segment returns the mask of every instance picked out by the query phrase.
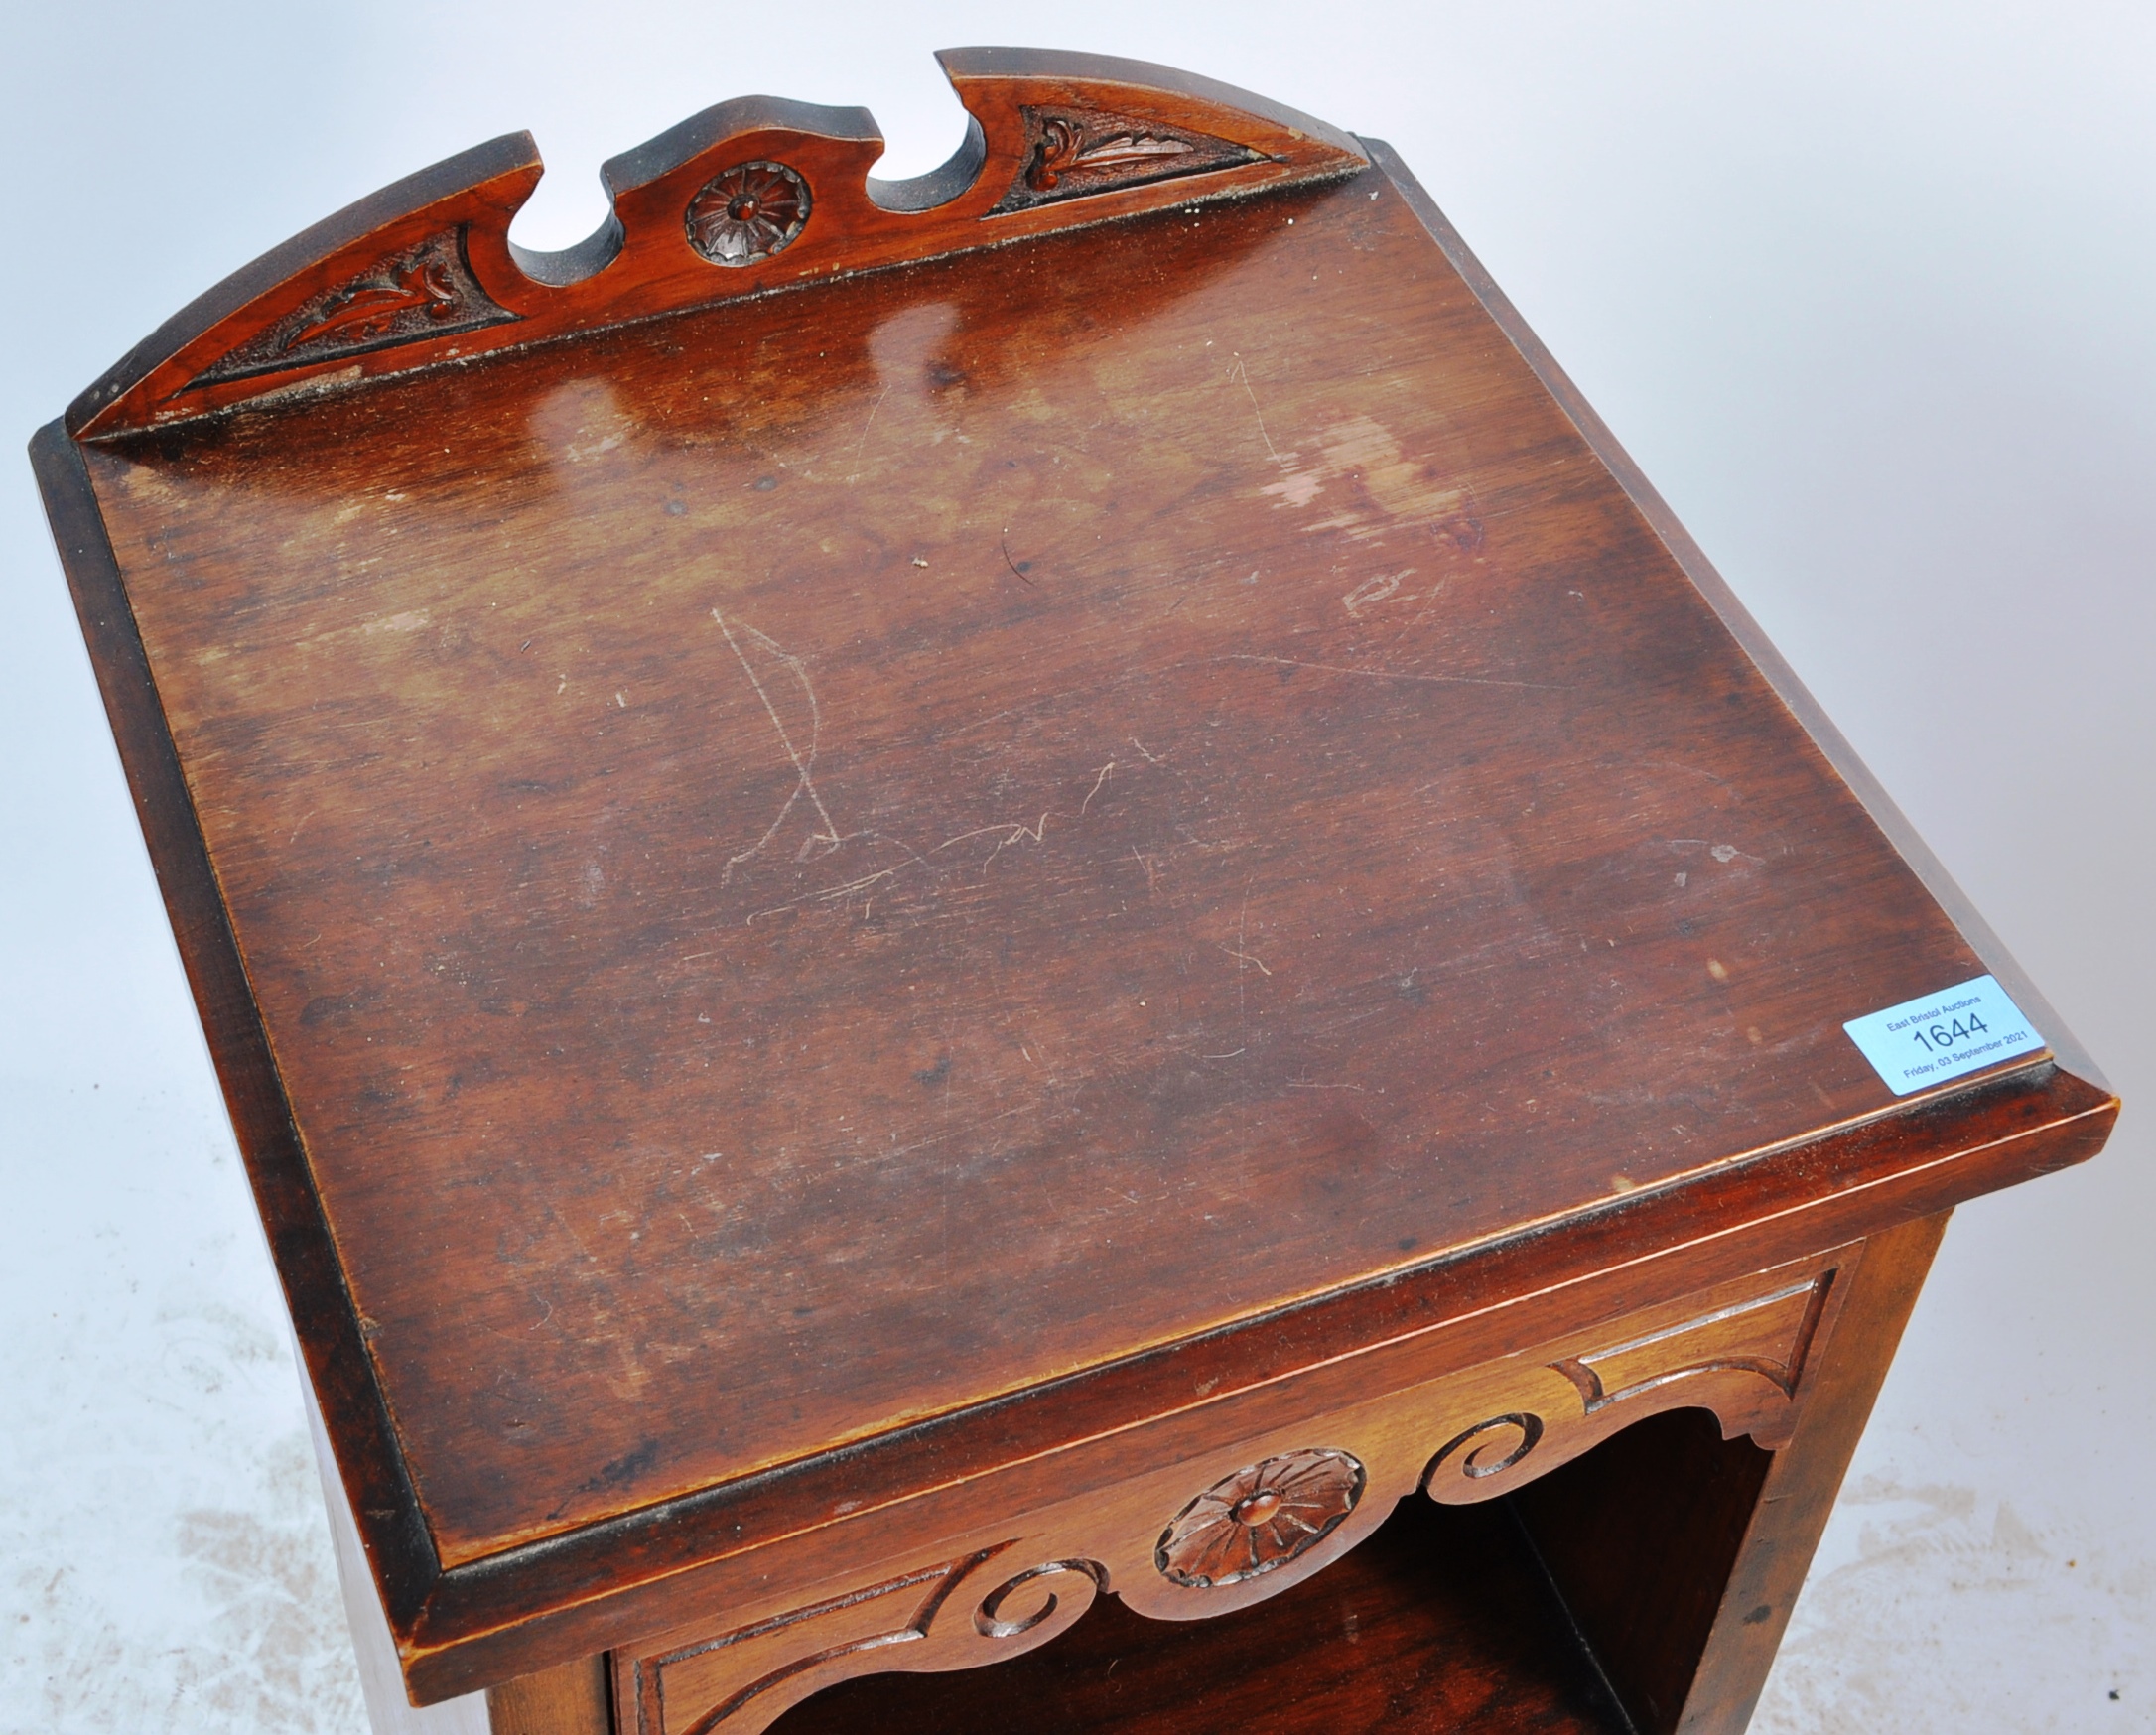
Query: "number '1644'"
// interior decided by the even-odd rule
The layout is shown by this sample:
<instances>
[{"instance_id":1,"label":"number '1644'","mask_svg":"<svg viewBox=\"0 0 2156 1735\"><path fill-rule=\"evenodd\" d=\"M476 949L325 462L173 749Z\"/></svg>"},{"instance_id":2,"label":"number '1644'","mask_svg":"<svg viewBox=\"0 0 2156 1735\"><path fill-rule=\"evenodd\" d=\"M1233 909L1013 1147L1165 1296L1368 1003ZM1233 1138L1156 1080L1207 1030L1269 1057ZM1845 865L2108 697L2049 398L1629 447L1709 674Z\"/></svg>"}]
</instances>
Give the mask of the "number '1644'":
<instances>
[{"instance_id":1,"label":"number '1644'","mask_svg":"<svg viewBox=\"0 0 2156 1735\"><path fill-rule=\"evenodd\" d=\"M1958 1042L1987 1031L1987 1026L1977 1014L1971 1013L1966 1019L1956 1018L1950 1024L1936 1023L1927 1029L1913 1031L1913 1039L1928 1051L1944 1050Z\"/></svg>"}]
</instances>

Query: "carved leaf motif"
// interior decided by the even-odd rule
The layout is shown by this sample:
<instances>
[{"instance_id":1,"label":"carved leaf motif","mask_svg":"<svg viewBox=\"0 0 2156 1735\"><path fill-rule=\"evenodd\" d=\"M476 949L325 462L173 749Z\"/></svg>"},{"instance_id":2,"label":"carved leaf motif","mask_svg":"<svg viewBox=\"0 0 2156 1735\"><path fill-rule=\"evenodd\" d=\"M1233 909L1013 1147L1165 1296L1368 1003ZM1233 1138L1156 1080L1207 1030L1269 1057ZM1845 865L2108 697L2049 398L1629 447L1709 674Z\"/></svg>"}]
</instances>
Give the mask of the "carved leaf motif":
<instances>
[{"instance_id":1,"label":"carved leaf motif","mask_svg":"<svg viewBox=\"0 0 2156 1735\"><path fill-rule=\"evenodd\" d=\"M1183 141L1144 135L1122 135L1083 149L1076 159L1077 165L1103 171L1147 164L1156 159L1188 155L1195 147Z\"/></svg>"},{"instance_id":2,"label":"carved leaf motif","mask_svg":"<svg viewBox=\"0 0 2156 1735\"><path fill-rule=\"evenodd\" d=\"M1024 168L989 215L993 215L1045 203L1263 160L1260 153L1206 134L1109 112L1024 109L1031 147Z\"/></svg>"},{"instance_id":3,"label":"carved leaf motif","mask_svg":"<svg viewBox=\"0 0 2156 1735\"><path fill-rule=\"evenodd\" d=\"M335 305L315 322L290 334L283 342L286 350L334 334L347 333L356 337L370 337L388 332L398 314L417 310L439 320L455 316L458 298L456 289L439 259L421 259L398 271L391 285L365 284L350 291L341 305Z\"/></svg>"},{"instance_id":4,"label":"carved leaf motif","mask_svg":"<svg viewBox=\"0 0 2156 1735\"><path fill-rule=\"evenodd\" d=\"M481 288L465 257L463 227L439 232L312 299L222 357L188 384L194 386L272 373L393 345L481 328L517 319Z\"/></svg>"},{"instance_id":5,"label":"carved leaf motif","mask_svg":"<svg viewBox=\"0 0 2156 1735\"><path fill-rule=\"evenodd\" d=\"M1027 185L1038 193L1052 192L1059 186L1064 175L1075 168L1106 174L1119 170L1151 167L1157 160L1191 155L1197 147L1183 139L1147 134L1123 133L1089 143L1079 125L1065 118L1052 118L1042 123L1040 140L1026 178Z\"/></svg>"},{"instance_id":6,"label":"carved leaf motif","mask_svg":"<svg viewBox=\"0 0 2156 1735\"><path fill-rule=\"evenodd\" d=\"M1083 147L1083 135L1076 123L1060 118L1051 118L1042 123L1040 140L1036 146L1032 163L1026 175L1026 184L1036 192L1051 192L1059 186L1063 174L1077 163Z\"/></svg>"}]
</instances>

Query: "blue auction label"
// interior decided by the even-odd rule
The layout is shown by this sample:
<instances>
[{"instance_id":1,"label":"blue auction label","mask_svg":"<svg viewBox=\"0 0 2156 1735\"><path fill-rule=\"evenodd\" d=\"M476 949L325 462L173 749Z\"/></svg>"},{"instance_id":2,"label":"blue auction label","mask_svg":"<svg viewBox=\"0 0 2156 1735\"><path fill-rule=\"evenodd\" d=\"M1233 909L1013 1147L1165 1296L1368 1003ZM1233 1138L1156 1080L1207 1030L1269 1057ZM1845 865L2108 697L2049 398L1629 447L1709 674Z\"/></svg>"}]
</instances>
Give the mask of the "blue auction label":
<instances>
[{"instance_id":1,"label":"blue auction label","mask_svg":"<svg viewBox=\"0 0 2156 1735\"><path fill-rule=\"evenodd\" d=\"M1842 1027L1889 1088L1900 1096L2041 1050L2045 1043L1993 978L1986 975L1920 999L1912 1000L1845 1023Z\"/></svg>"}]
</instances>

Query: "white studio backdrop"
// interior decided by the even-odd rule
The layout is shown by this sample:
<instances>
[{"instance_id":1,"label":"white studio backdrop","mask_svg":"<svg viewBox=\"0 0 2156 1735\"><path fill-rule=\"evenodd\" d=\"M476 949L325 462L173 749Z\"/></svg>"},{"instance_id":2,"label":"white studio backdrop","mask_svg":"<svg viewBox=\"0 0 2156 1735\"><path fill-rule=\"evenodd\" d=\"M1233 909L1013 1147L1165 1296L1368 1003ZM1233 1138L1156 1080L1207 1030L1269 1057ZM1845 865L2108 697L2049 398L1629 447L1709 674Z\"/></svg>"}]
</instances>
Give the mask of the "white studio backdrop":
<instances>
[{"instance_id":1,"label":"white studio backdrop","mask_svg":"<svg viewBox=\"0 0 2156 1735\"><path fill-rule=\"evenodd\" d=\"M554 167L516 228L527 245L566 245L601 218L596 165L717 99L755 91L874 109L891 140L886 176L939 163L964 126L928 51L976 41L1092 50L1181 65L1393 141L2129 1101L2102 1159L1959 1213L1864 1444L1755 1727L1766 1735L1880 1728L1922 1732L2156 1730L2156 1378L2151 1377L2156 1190L2144 1121L2156 1093L2156 9L2132 5L1513 3L1198 7L1103 0L1072 10L975 4L478 4L347 10L227 0L67 8L11 0L0 14L0 228L12 241L1 297L0 664L0 1731L359 1731L364 1723L274 1282L20 444L133 341L221 275L354 197L488 136L529 126Z\"/></svg>"}]
</instances>

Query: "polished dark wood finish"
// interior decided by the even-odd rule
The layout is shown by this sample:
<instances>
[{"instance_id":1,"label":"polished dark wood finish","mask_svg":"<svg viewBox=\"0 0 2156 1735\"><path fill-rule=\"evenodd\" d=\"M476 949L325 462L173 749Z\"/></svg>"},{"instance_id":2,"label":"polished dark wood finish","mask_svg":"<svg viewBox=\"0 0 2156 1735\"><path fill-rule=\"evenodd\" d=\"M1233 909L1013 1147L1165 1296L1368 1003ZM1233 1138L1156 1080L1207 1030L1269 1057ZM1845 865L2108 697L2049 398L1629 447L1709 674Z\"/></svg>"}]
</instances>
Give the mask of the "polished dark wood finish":
<instances>
[{"instance_id":1,"label":"polished dark wood finish","mask_svg":"<svg viewBox=\"0 0 2156 1735\"><path fill-rule=\"evenodd\" d=\"M57 423L42 429L31 445L32 460L184 965L209 1044L279 1276L391 1628L417 1615L438 1562L394 1440L337 1254L233 937L132 615L129 600L79 450Z\"/></svg>"},{"instance_id":2,"label":"polished dark wood finish","mask_svg":"<svg viewBox=\"0 0 2156 1735\"><path fill-rule=\"evenodd\" d=\"M1990 966L2020 1006L2041 1025L2067 1069L2100 1083L2101 1071L1861 758L1637 466L1396 153L1381 140L1363 139L1374 161L1397 186L1443 253L1657 536L1834 769L1940 905Z\"/></svg>"},{"instance_id":3,"label":"polished dark wood finish","mask_svg":"<svg viewBox=\"0 0 2156 1735\"><path fill-rule=\"evenodd\" d=\"M1240 1470L1331 1443L1298 1428L1560 1343L1541 1373L1578 1413L1486 1494L1596 1445L1633 1326L1734 1285L2093 1153L2117 1102L1973 920L1436 211L1387 154L1249 96L1128 64L984 51L946 58L982 137L932 188L866 190L867 117L727 104L609 167L618 223L574 260L514 260L505 228L537 166L516 142L485 147L331 219L184 313L35 444L40 478L338 1461L414 1692L422 1701L616 1658L864 1592L1175 1484L1160 1525ZM1841 1034L1841 1020L1990 969L2039 1018L2047 1053L1898 1101ZM1740 1426L1830 1494L1839 1434L1803 1447L1798 1375L1845 1293L1829 1284L1759 1301L1783 1397ZM1754 1639L1712 1628L1723 1702L1763 1668ZM1294 1572L1346 1554L1384 1514L1375 1504L1296 1556ZM1287 1570L1227 1588L1236 1607L1288 1582ZM1733 1561L1797 1558L1802 1528Z\"/></svg>"},{"instance_id":4,"label":"polished dark wood finish","mask_svg":"<svg viewBox=\"0 0 2156 1735\"><path fill-rule=\"evenodd\" d=\"M1944 1213L1881 1234L1844 1268L1843 1315L1816 1370L1792 1438L1774 1454L1718 1439L1695 1415L1653 1421L1616 1437L1606 1448L1521 1490L1517 1502L1540 1552L1644 1735L1740 1735L1762 1685L1833 1501L1946 1222Z\"/></svg>"},{"instance_id":5,"label":"polished dark wood finish","mask_svg":"<svg viewBox=\"0 0 2156 1735\"><path fill-rule=\"evenodd\" d=\"M143 341L68 409L68 432L91 438L185 419L223 407L421 368L846 274L1018 241L1035 234L1353 173L1367 163L1359 144L1323 123L1247 92L1163 67L1098 56L995 48L949 51L938 57L971 120L967 139L950 163L912 182L882 183L868 173L884 148L871 114L754 96L719 104L602 167L610 212L593 237L560 253L533 254L508 240L508 227L543 172L529 134L507 135L438 164L357 202L235 273Z\"/></svg>"},{"instance_id":6,"label":"polished dark wood finish","mask_svg":"<svg viewBox=\"0 0 2156 1735\"><path fill-rule=\"evenodd\" d=\"M1064 1640L1019 1661L962 1674L875 1677L827 1690L772 1725L773 1735L1374 1735L1378 1731L1442 1731L1478 1735L1625 1735L1621 1716L1504 1504L1447 1510L1411 1500L1367 1543L1333 1568L1272 1600L1201 1625L1150 1622L1104 1598Z\"/></svg>"},{"instance_id":7,"label":"polished dark wood finish","mask_svg":"<svg viewBox=\"0 0 2156 1735\"><path fill-rule=\"evenodd\" d=\"M1681 1735L1743 1735L1837 1494L1947 1223L1943 1214L1902 1226L1872 1239L1845 1305L1839 1351L1827 1355L1795 1436L1769 1469L1717 1608L1678 1725Z\"/></svg>"},{"instance_id":8,"label":"polished dark wood finish","mask_svg":"<svg viewBox=\"0 0 2156 1735\"><path fill-rule=\"evenodd\" d=\"M1105 1590L1139 1614L1168 1622L1207 1621L1276 1596L1357 1548L1405 1497L1455 1505L1499 1499L1650 1417L1683 1406L1710 1411L1722 1434L1778 1448L1801 1426L1811 1373L1840 1336L1841 1299L1865 1250L1848 1246L1630 1313L1570 1337L1517 1348L1484 1364L1418 1380L1402 1367L1358 1369L1364 1379L1316 1413L1291 1390L1244 1406L1250 1433L1231 1432L1228 1409L1195 1426L1155 1422L1121 1435L1107 1454L1062 1453L1056 1467L1068 1473L1092 1457L1109 1482L1056 1489L1030 1508L1008 1485L971 1532L942 1525L889 1560L853 1559L829 1581L775 1598L763 1587L739 1597L720 1624L691 1624L614 1652L617 1701L639 1735L757 1735L792 1704L853 1673L968 1669L1056 1642Z\"/></svg>"},{"instance_id":9,"label":"polished dark wood finish","mask_svg":"<svg viewBox=\"0 0 2156 1735\"><path fill-rule=\"evenodd\" d=\"M517 1677L486 1690L486 1704L491 1735L612 1735L611 1688L606 1658L594 1656L535 1674Z\"/></svg>"},{"instance_id":10,"label":"polished dark wood finish","mask_svg":"<svg viewBox=\"0 0 2156 1735\"><path fill-rule=\"evenodd\" d=\"M1664 1735L1685 1701L1727 1580L1774 1456L1747 1439L1726 1440L1705 1413L1687 1408L1666 1413L1619 1433L1598 1450L1521 1489L1513 1502L1574 1620L1642 1735Z\"/></svg>"},{"instance_id":11,"label":"polished dark wood finish","mask_svg":"<svg viewBox=\"0 0 2156 1735\"><path fill-rule=\"evenodd\" d=\"M1945 1222L1920 1219L1821 1265L1819 1288L1838 1279L1844 1295L1831 1335L1823 1331L1795 1434L1772 1453L1696 1404L1707 1395L1670 1376L1675 1347L1640 1369L1640 1388L1661 1390L1663 1408L1627 1423L1587 1456L1547 1473L1526 1462L1517 1425L1486 1450L1515 1449L1530 1478L1489 1483L1522 1528L1449 1531L1417 1516L1423 1501L1407 1500L1347 1563L1196 1630L1134 1618L1090 1597L1056 1624L1071 1630L1028 1661L921 1680L827 1687L784 1718L695 1714L706 1701L677 1695L681 1721L668 1720L653 1685L621 1699L635 1735L722 1735L768 1726L788 1735L832 1727L876 1731L996 1729L1514 1727L1521 1689L1567 1676L1583 1726L1661 1734L1743 1729L1837 1487ZM1459 1611L1447 1586L1476 1586L1481 1619L1500 1614L1510 1644L1530 1640L1534 1654L1493 1667L1476 1649L1491 1628L1443 1633L1440 1668L1406 1645L1431 1645ZM1275 1460L1287 1474L1246 1471L1216 1489L1216 1530L1259 1489L1319 1480L1318 1500L1347 1484L1305 1453ZM1438 1578L1394 1587L1367 1635L1360 1612L1333 1618L1406 1560ZM1547 1577L1545 1606L1527 1611L1485 1550L1501 1535L1513 1545L1512 1571ZM900 1596L962 1613L968 1604L924 1572ZM1735 1329L1722 1362L1734 1370L1758 1334ZM1684 1341L1651 1317L1640 1322L1660 1345ZM1753 1377L1781 1378L1781 1364L1751 1357ZM1442 1413L1425 1396L1409 1393L1406 1409ZM915 1669L912 1657L885 1656L875 1668ZM1592 1356L1550 1360L1545 1372L1569 1371ZM1183 1539L1181 1519L1161 1540L1163 1555ZM1422 1483L1435 1494L1448 1445ZM876 1618L858 1604L849 1612L866 1633ZM1354 1439L1352 1423L1325 1436Z\"/></svg>"}]
</instances>

